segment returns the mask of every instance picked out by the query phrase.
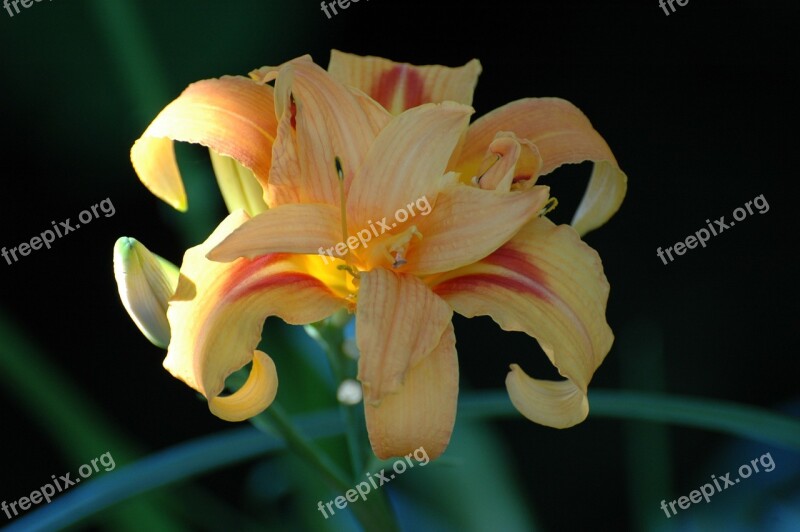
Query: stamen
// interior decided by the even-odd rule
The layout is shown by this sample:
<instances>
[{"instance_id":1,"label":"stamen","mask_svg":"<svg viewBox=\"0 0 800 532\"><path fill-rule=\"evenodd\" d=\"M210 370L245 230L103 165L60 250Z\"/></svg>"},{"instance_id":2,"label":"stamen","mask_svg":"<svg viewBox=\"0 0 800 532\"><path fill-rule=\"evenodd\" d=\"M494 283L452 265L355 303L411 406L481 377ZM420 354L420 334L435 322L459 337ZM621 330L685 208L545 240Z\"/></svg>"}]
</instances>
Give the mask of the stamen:
<instances>
[{"instance_id":1,"label":"stamen","mask_svg":"<svg viewBox=\"0 0 800 532\"><path fill-rule=\"evenodd\" d=\"M553 210L557 207L558 201L556 197L550 197L544 206L540 211L538 215L540 217L545 215Z\"/></svg>"},{"instance_id":2,"label":"stamen","mask_svg":"<svg viewBox=\"0 0 800 532\"><path fill-rule=\"evenodd\" d=\"M497 155L494 161L490 163L488 167L478 176L473 176L472 180L472 184L475 186L480 187L480 181L489 170L501 159L501 155Z\"/></svg>"},{"instance_id":3,"label":"stamen","mask_svg":"<svg viewBox=\"0 0 800 532\"><path fill-rule=\"evenodd\" d=\"M402 233L396 236L387 243L387 247L383 249L383 253L387 260L391 262L393 268L398 268L408 263L405 256L412 238L415 236L420 239L424 237L415 225L410 227Z\"/></svg>"},{"instance_id":4,"label":"stamen","mask_svg":"<svg viewBox=\"0 0 800 532\"><path fill-rule=\"evenodd\" d=\"M393 268L397 268L406 264L407 264L407 262L403 257L403 252L398 250L395 254L394 261L392 265Z\"/></svg>"},{"instance_id":5,"label":"stamen","mask_svg":"<svg viewBox=\"0 0 800 532\"><path fill-rule=\"evenodd\" d=\"M360 276L358 270L352 266L348 264L341 264L336 266L337 269L340 270L346 271L352 275L355 279L360 279Z\"/></svg>"},{"instance_id":6,"label":"stamen","mask_svg":"<svg viewBox=\"0 0 800 532\"><path fill-rule=\"evenodd\" d=\"M340 202L340 212L342 235L342 242L348 241L346 214L346 200L344 188L344 176L341 161L339 157L335 155L335 166L339 182ZM349 245L343 258L347 264L337 266L337 269L345 271L351 274L354 278L353 282L357 285L360 278L358 270L350 262L351 257L350 250Z\"/></svg>"},{"instance_id":7,"label":"stamen","mask_svg":"<svg viewBox=\"0 0 800 532\"><path fill-rule=\"evenodd\" d=\"M341 161L339 157L335 155L335 165L339 183L340 201L340 214L342 233L342 242L346 242L348 237L347 233L346 210L346 203L344 187L344 176ZM350 250L348 246L347 252L345 256L346 261L349 257Z\"/></svg>"}]
</instances>

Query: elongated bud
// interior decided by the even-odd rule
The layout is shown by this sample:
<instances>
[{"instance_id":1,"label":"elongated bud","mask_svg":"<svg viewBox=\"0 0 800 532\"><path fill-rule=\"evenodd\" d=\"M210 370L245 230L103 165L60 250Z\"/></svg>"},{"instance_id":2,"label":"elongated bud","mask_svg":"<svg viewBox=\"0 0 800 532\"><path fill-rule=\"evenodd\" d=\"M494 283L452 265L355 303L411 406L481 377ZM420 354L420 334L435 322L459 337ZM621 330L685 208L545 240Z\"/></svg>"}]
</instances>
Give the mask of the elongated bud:
<instances>
[{"instance_id":1,"label":"elongated bud","mask_svg":"<svg viewBox=\"0 0 800 532\"><path fill-rule=\"evenodd\" d=\"M229 157L221 155L209 148L213 168L222 195L229 212L242 209L252 217L268 209L263 197L263 189L251 171L241 165L235 160Z\"/></svg>"},{"instance_id":2,"label":"elongated bud","mask_svg":"<svg viewBox=\"0 0 800 532\"><path fill-rule=\"evenodd\" d=\"M143 334L156 346L166 348L170 340L170 327L166 315L168 300L176 291L180 270L168 261L152 253L141 243L131 237L120 237L114 245L114 272L121 300L129 315Z\"/></svg>"}]
</instances>

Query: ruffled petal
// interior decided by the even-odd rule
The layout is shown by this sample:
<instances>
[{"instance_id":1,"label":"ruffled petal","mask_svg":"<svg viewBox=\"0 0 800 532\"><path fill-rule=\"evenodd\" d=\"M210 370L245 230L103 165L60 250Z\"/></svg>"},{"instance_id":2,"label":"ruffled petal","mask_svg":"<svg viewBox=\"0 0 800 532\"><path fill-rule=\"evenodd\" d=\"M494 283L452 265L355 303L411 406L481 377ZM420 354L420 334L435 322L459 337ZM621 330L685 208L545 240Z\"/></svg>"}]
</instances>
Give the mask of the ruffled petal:
<instances>
[{"instance_id":1,"label":"ruffled petal","mask_svg":"<svg viewBox=\"0 0 800 532\"><path fill-rule=\"evenodd\" d=\"M346 305L343 297L330 289L321 281L308 273L310 259L318 261L318 257L297 256L277 254L267 255L250 260L242 258L229 263L218 263L206 259L206 254L249 217L242 211L237 211L227 217L204 243L188 250L185 254L177 290L170 302L167 314L172 331L172 337L164 364L167 370L210 400L219 395L228 376L254 359L254 351L260 340L264 321L267 316L274 315L291 324L305 324L321 320ZM272 391L268 385L255 390L247 389L246 400L240 406L252 415L254 404L265 405ZM229 406L237 400L229 400L220 410L229 420L238 417Z\"/></svg>"},{"instance_id":2,"label":"ruffled petal","mask_svg":"<svg viewBox=\"0 0 800 532\"><path fill-rule=\"evenodd\" d=\"M530 98L513 102L501 107L478 119L470 127L460 157L453 168L464 175L471 176L478 174L487 148L499 131L509 131L533 143L537 148L542 159L542 165L539 175L546 175L563 164L590 161L595 163L588 187L572 221L572 225L582 235L604 224L619 208L625 196L627 185L627 176L619 167L609 147L582 112L567 101L555 98Z\"/></svg>"},{"instance_id":3,"label":"ruffled petal","mask_svg":"<svg viewBox=\"0 0 800 532\"><path fill-rule=\"evenodd\" d=\"M418 364L434 350L451 320L453 310L415 276L399 274L380 268L366 272L361 271L356 312L356 339L360 352L358 378L362 383L365 402L377 406L385 396L398 390L402 385L408 370Z\"/></svg>"},{"instance_id":4,"label":"ruffled petal","mask_svg":"<svg viewBox=\"0 0 800 532\"><path fill-rule=\"evenodd\" d=\"M393 114L397 115L406 110L427 103L436 103L451 101L471 105L481 66L479 60L473 59L464 66L454 68L435 65L416 66L408 63L399 63L383 58L371 56L361 56L332 50L328 70L332 77L345 84L360 89L377 101Z\"/></svg>"},{"instance_id":5,"label":"ruffled petal","mask_svg":"<svg viewBox=\"0 0 800 532\"><path fill-rule=\"evenodd\" d=\"M121 301L129 315L142 333L156 346L166 348L170 340L170 328L166 313L169 298L175 293L179 277L178 268L170 262L152 253L141 243L131 237L122 237L117 240L114 247L114 272Z\"/></svg>"},{"instance_id":6,"label":"ruffled petal","mask_svg":"<svg viewBox=\"0 0 800 532\"><path fill-rule=\"evenodd\" d=\"M269 210L251 219L235 230L209 252L208 258L215 261L229 261L242 257L251 258L270 253L316 253L323 254L326 249L337 244L342 237L339 221L339 211L334 206L319 204L286 204Z\"/></svg>"},{"instance_id":7,"label":"ruffled petal","mask_svg":"<svg viewBox=\"0 0 800 532\"><path fill-rule=\"evenodd\" d=\"M358 230L372 221L380 220L385 216L393 219L396 211L419 199L436 193L440 187L446 166L461 135L467 128L469 117L473 111L471 107L449 102L442 104L428 104L411 109L396 117L382 130L371 147L364 162L350 188L348 198L348 222Z\"/></svg>"},{"instance_id":8,"label":"ruffled petal","mask_svg":"<svg viewBox=\"0 0 800 532\"><path fill-rule=\"evenodd\" d=\"M451 305L455 311L467 317L488 315L505 330L523 332L537 339L544 351L566 381L556 383L532 379L515 366L507 379L507 387L513 403L524 416L536 422L559 428L567 427L584 420L588 411L585 400L590 379L610 349L614 337L605 319L609 286L604 274L599 256L581 240L572 227L565 225L557 226L542 216L530 222L507 244L478 263L428 280L434 291Z\"/></svg>"},{"instance_id":9,"label":"ruffled petal","mask_svg":"<svg viewBox=\"0 0 800 532\"><path fill-rule=\"evenodd\" d=\"M475 184L481 188L509 192L515 184L517 188L528 188L534 185L542 165L542 159L535 145L525 139L520 139L512 133L499 132L490 145L484 158L481 172L470 180L468 176L461 176L463 182L467 178L466 182Z\"/></svg>"},{"instance_id":10,"label":"ruffled petal","mask_svg":"<svg viewBox=\"0 0 800 532\"><path fill-rule=\"evenodd\" d=\"M134 168L143 184L154 194L178 210L184 211L187 207L186 195L174 153L173 140L201 144L222 155L230 157L252 172L262 185L266 185L270 169L272 148L278 125L274 112L273 93L272 87L257 83L247 78L227 76L219 79L208 79L192 84L175 100L162 110L132 147L131 158Z\"/></svg>"},{"instance_id":11,"label":"ruffled petal","mask_svg":"<svg viewBox=\"0 0 800 532\"><path fill-rule=\"evenodd\" d=\"M339 206L339 182L334 159L339 156L345 168L345 190L349 187L355 171L360 167L370 146L379 132L391 118L389 114L361 95L331 78L326 72L305 56L285 64L277 70L273 67L263 67L250 75L263 81L277 77L275 84L276 112L280 118L278 138L273 151L273 162L268 189L268 203L271 207L286 203L324 203Z\"/></svg>"},{"instance_id":12,"label":"ruffled petal","mask_svg":"<svg viewBox=\"0 0 800 532\"><path fill-rule=\"evenodd\" d=\"M548 199L549 187L538 186L522 191L505 192L481 189L456 183L438 194L435 205L427 216L417 216L413 220L422 236L421 240L413 243L405 257L406 263L399 271L412 272L419 275L427 275L452 270L475 262L485 257L507 242L532 218L542 209Z\"/></svg>"},{"instance_id":13,"label":"ruffled petal","mask_svg":"<svg viewBox=\"0 0 800 532\"><path fill-rule=\"evenodd\" d=\"M441 455L448 446L456 418L459 375L455 344L455 338L452 322L448 324L436 348L418 364L407 371L403 384L396 392L385 396L378 406L365 402L365 415L368 432L373 452L380 459L406 455L422 448L431 460Z\"/></svg>"}]
</instances>

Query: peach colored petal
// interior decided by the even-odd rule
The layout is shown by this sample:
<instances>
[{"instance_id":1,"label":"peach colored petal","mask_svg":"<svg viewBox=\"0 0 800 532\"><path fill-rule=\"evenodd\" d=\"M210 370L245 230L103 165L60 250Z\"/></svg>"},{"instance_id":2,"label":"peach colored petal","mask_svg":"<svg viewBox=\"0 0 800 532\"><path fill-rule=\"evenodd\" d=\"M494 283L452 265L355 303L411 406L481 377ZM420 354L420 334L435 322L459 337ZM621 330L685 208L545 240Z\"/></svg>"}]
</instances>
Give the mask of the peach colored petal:
<instances>
[{"instance_id":1,"label":"peach colored petal","mask_svg":"<svg viewBox=\"0 0 800 532\"><path fill-rule=\"evenodd\" d=\"M325 71L305 57L291 61L279 68L275 85L276 111L280 117L268 187L268 204L272 207L286 203L325 203L339 206L339 181L334 162L337 156L342 160L345 171L345 190L349 187L356 170L361 166L369 148L380 130L388 123L391 117L368 99L331 78ZM266 67L256 73L267 80L271 71Z\"/></svg>"},{"instance_id":2,"label":"peach colored petal","mask_svg":"<svg viewBox=\"0 0 800 532\"><path fill-rule=\"evenodd\" d=\"M342 239L339 221L339 210L333 206L321 204L286 204L266 211L241 225L217 245L208 255L209 260L228 262L241 257L251 258L270 253L298 253L302 254L319 253L319 248L326 249L337 244Z\"/></svg>"},{"instance_id":3,"label":"peach colored petal","mask_svg":"<svg viewBox=\"0 0 800 532\"><path fill-rule=\"evenodd\" d=\"M365 415L368 432L373 451L378 458L385 459L395 456L404 456L421 449L432 460L441 455L448 446L456 418L459 374L455 345L455 337L452 324L448 323L445 331L435 349L418 364L407 371L403 384L395 393L387 395L378 406L365 402Z\"/></svg>"},{"instance_id":4,"label":"peach colored petal","mask_svg":"<svg viewBox=\"0 0 800 532\"><path fill-rule=\"evenodd\" d=\"M542 159L535 145L525 139L520 139L512 133L499 132L489 146L481 168L486 169L474 176L474 183L481 188L509 192L512 188L512 184L524 189L533 186L542 166ZM462 183L464 178L469 176L462 176Z\"/></svg>"},{"instance_id":5,"label":"peach colored petal","mask_svg":"<svg viewBox=\"0 0 800 532\"><path fill-rule=\"evenodd\" d=\"M454 164L454 169L468 176L476 175L480 168L487 148L499 131L509 131L531 142L537 147L543 164L539 175L546 175L563 164L593 161L595 165L586 191L571 223L581 235L602 225L618 210L625 196L627 185L627 178L620 168L609 147L582 112L569 102L555 98L528 98L507 104L480 118L471 125L458 162Z\"/></svg>"},{"instance_id":6,"label":"peach colored petal","mask_svg":"<svg viewBox=\"0 0 800 532\"><path fill-rule=\"evenodd\" d=\"M277 315L290 324L305 324L321 320L346 305L344 300L333 292L321 281L308 273L304 256L273 254L251 260L242 258L229 263L218 263L206 259L206 254L248 218L244 211L237 211L227 217L205 242L187 251L181 268L177 291L170 301L167 313L172 335L164 365L167 370L210 400L223 390L226 377L252 360L261 335L266 316ZM264 404L270 389L264 388L260 396L261 402L250 400L244 405ZM234 415L226 409L227 420Z\"/></svg>"},{"instance_id":7,"label":"peach colored petal","mask_svg":"<svg viewBox=\"0 0 800 532\"><path fill-rule=\"evenodd\" d=\"M380 268L365 272L361 272L356 313L356 338L360 352L358 378L362 383L365 402L376 405L388 394L397 391L402 385L407 371L429 355L440 342L443 333L450 322L452 314L450 307L414 276L397 274Z\"/></svg>"},{"instance_id":8,"label":"peach colored petal","mask_svg":"<svg viewBox=\"0 0 800 532\"><path fill-rule=\"evenodd\" d=\"M374 56L361 56L332 50L328 70L332 77L345 84L360 89L377 101L392 113L396 115L410 108L427 103L436 103L451 101L471 105L481 66L475 58L462 67L453 68L436 65L415 66L408 63L400 63Z\"/></svg>"},{"instance_id":9,"label":"peach colored petal","mask_svg":"<svg viewBox=\"0 0 800 532\"><path fill-rule=\"evenodd\" d=\"M566 225L556 226L543 216L531 221L507 244L478 263L428 280L433 290L450 304L455 311L467 317L488 315L505 330L523 332L537 339L550 361L567 380L556 383L532 379L515 366L507 379L507 386L513 402L525 416L536 422L559 428L570 426L584 419L588 411L585 400L590 379L610 349L614 338L605 317L609 288L598 254L584 243L572 227Z\"/></svg>"},{"instance_id":10,"label":"peach colored petal","mask_svg":"<svg viewBox=\"0 0 800 532\"><path fill-rule=\"evenodd\" d=\"M201 144L222 155L230 157L252 172L262 185L266 185L271 162L271 152L277 129L277 121L273 112L273 92L271 87L257 83L247 78L226 76L222 78L204 80L192 84L175 100L162 110L132 147L131 158L134 168L143 184L154 194L178 210L186 210L187 204L185 192L175 157L173 141L178 141Z\"/></svg>"},{"instance_id":11,"label":"peach colored petal","mask_svg":"<svg viewBox=\"0 0 800 532\"><path fill-rule=\"evenodd\" d=\"M445 188L437 195L436 202L428 216L418 216L413 220L423 238L409 247L405 258L407 262L399 271L413 272L418 275L427 275L452 270L472 263L485 257L503 245L543 208L548 198L549 188L539 185L523 191L502 192L493 190L485 190L460 184Z\"/></svg>"},{"instance_id":12,"label":"peach colored petal","mask_svg":"<svg viewBox=\"0 0 800 532\"><path fill-rule=\"evenodd\" d=\"M396 211L429 194L434 195L441 186L441 179L451 155L461 135L468 125L469 116L473 111L470 107L450 102L442 104L428 104L411 109L396 117L377 135L356 175L348 194L348 220L351 230L357 230L368 225L369 221L381 220L385 216L393 220Z\"/></svg>"}]
</instances>

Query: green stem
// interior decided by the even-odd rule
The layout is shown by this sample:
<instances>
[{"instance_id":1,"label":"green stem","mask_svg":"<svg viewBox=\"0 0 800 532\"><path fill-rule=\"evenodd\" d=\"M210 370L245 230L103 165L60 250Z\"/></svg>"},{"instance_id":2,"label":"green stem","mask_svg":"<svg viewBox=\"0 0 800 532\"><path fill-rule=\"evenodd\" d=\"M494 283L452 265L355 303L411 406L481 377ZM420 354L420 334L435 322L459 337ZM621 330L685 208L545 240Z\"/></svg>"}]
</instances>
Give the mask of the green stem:
<instances>
[{"instance_id":1,"label":"green stem","mask_svg":"<svg viewBox=\"0 0 800 532\"><path fill-rule=\"evenodd\" d=\"M355 486L350 483L336 465L310 441L297 430L291 420L279 405L273 403L265 412L251 419L252 424L270 435L272 427L283 437L289 448L320 473L329 483L332 487L343 495L349 490L354 490ZM366 530L383 531L391 532L398 530L395 520L384 494L380 492L373 492L369 499L352 504L350 508L356 517Z\"/></svg>"},{"instance_id":2,"label":"green stem","mask_svg":"<svg viewBox=\"0 0 800 532\"><path fill-rule=\"evenodd\" d=\"M342 383L345 379L352 378L355 374L354 369L352 374L348 373L348 367L350 360L344 352L342 347L345 339L343 320L338 315L323 322L310 325L305 328L308 335L317 342L325 352L330 364L337 385ZM361 417L356 415L356 408L360 408L360 405L348 405L340 404L339 409L347 427L346 436L354 478L359 477L362 470L365 456L362 441L364 436L362 431L363 423Z\"/></svg>"},{"instance_id":3,"label":"green stem","mask_svg":"<svg viewBox=\"0 0 800 532\"><path fill-rule=\"evenodd\" d=\"M350 488L349 482L338 466L334 463L297 430L282 408L276 401L263 413L249 420L255 427L269 434L273 433L273 427L287 443L292 450L324 476L329 483L339 490L345 491Z\"/></svg>"}]
</instances>

